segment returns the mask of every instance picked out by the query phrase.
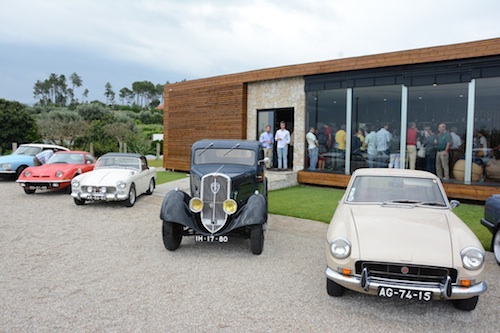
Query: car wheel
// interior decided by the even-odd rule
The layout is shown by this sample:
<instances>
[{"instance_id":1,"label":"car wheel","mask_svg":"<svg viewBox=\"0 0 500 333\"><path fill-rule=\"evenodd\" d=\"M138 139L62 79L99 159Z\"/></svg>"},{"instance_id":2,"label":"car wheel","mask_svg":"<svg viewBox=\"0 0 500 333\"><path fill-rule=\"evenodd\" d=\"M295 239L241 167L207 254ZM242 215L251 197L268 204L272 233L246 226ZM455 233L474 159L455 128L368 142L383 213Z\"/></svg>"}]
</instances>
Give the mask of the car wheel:
<instances>
[{"instance_id":1,"label":"car wheel","mask_svg":"<svg viewBox=\"0 0 500 333\"><path fill-rule=\"evenodd\" d=\"M27 194L31 194L35 193L36 190L33 189L23 188L25 193Z\"/></svg>"},{"instance_id":2,"label":"car wheel","mask_svg":"<svg viewBox=\"0 0 500 333\"><path fill-rule=\"evenodd\" d=\"M16 171L15 176L15 180L17 180L21 174L27 167L26 165L22 165L24 166L20 166Z\"/></svg>"},{"instance_id":3,"label":"car wheel","mask_svg":"<svg viewBox=\"0 0 500 333\"><path fill-rule=\"evenodd\" d=\"M329 296L338 297L340 297L344 295L345 289L344 287L331 280L327 278L327 292Z\"/></svg>"},{"instance_id":4,"label":"car wheel","mask_svg":"<svg viewBox=\"0 0 500 333\"><path fill-rule=\"evenodd\" d=\"M474 296L476 297L469 298L469 299L455 300L453 302L454 307L460 310L466 311L470 311L475 309L478 301L478 296Z\"/></svg>"},{"instance_id":5,"label":"car wheel","mask_svg":"<svg viewBox=\"0 0 500 333\"><path fill-rule=\"evenodd\" d=\"M177 223L165 221L163 221L162 231L162 235L165 248L170 251L175 251L179 246L182 240L183 226Z\"/></svg>"},{"instance_id":6,"label":"car wheel","mask_svg":"<svg viewBox=\"0 0 500 333\"><path fill-rule=\"evenodd\" d=\"M136 201L136 193L135 186L133 183L130 188L128 197L125 202L125 206L128 207L133 207Z\"/></svg>"},{"instance_id":7,"label":"car wheel","mask_svg":"<svg viewBox=\"0 0 500 333\"><path fill-rule=\"evenodd\" d=\"M146 192L147 195L152 195L154 191L155 187L155 182L154 178L151 178L149 185L149 187L147 191Z\"/></svg>"},{"instance_id":8,"label":"car wheel","mask_svg":"<svg viewBox=\"0 0 500 333\"><path fill-rule=\"evenodd\" d=\"M494 254L494 256L498 264L500 265L500 228L498 228L494 234L492 240L491 248Z\"/></svg>"},{"instance_id":9,"label":"car wheel","mask_svg":"<svg viewBox=\"0 0 500 333\"><path fill-rule=\"evenodd\" d=\"M85 204L85 200L76 198L74 198L74 201L76 205L83 205Z\"/></svg>"},{"instance_id":10,"label":"car wheel","mask_svg":"<svg viewBox=\"0 0 500 333\"><path fill-rule=\"evenodd\" d=\"M264 234L263 225L261 224L254 224L256 225L251 225L250 238L250 246L252 253L256 255L260 255L262 253L264 245Z\"/></svg>"}]
</instances>

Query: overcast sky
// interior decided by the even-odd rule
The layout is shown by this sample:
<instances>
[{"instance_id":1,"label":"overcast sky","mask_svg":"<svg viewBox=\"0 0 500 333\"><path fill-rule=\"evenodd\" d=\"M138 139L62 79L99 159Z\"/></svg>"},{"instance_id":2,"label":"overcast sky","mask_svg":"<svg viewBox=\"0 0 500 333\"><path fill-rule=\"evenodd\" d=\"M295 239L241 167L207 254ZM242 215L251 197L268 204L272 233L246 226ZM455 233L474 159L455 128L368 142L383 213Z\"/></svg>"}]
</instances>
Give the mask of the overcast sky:
<instances>
[{"instance_id":1,"label":"overcast sky","mask_svg":"<svg viewBox=\"0 0 500 333\"><path fill-rule=\"evenodd\" d=\"M75 96L80 99L85 87L89 90L89 100L104 100L104 85L110 82L116 95L123 86L131 89L132 82L148 80L155 84L208 77L259 69L458 43L500 37L500 0L245 0L0 0L0 98L34 104L33 85L37 80L44 81L52 73L68 77L75 72L83 79L83 86L76 90Z\"/></svg>"}]
</instances>

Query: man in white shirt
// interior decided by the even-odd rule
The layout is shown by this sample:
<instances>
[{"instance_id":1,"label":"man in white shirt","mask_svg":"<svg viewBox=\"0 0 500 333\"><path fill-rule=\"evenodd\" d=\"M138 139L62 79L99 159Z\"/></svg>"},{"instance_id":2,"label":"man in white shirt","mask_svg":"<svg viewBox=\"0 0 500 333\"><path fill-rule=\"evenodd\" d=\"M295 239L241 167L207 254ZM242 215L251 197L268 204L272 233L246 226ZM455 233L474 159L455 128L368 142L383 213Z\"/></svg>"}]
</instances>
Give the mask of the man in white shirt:
<instances>
[{"instance_id":1,"label":"man in white shirt","mask_svg":"<svg viewBox=\"0 0 500 333\"><path fill-rule=\"evenodd\" d=\"M288 145L290 142L290 132L285 129L286 125L285 121L280 121L280 129L277 130L275 136L275 140L277 144L278 170L286 170L288 167L287 159L288 157Z\"/></svg>"},{"instance_id":2,"label":"man in white shirt","mask_svg":"<svg viewBox=\"0 0 500 333\"><path fill-rule=\"evenodd\" d=\"M306 135L306 139L308 146L308 150L310 161L309 166L309 170L313 171L316 170L316 165L318 161L318 152L319 150L318 145L319 147L318 142L315 133L315 128L311 127L309 131Z\"/></svg>"},{"instance_id":3,"label":"man in white shirt","mask_svg":"<svg viewBox=\"0 0 500 333\"><path fill-rule=\"evenodd\" d=\"M272 156L273 146L274 142L272 133L270 133L271 129L270 125L265 126L265 130L260 136L259 140L262 144L264 149L264 156L269 158L269 162L265 164L267 168L270 168L272 164Z\"/></svg>"}]
</instances>

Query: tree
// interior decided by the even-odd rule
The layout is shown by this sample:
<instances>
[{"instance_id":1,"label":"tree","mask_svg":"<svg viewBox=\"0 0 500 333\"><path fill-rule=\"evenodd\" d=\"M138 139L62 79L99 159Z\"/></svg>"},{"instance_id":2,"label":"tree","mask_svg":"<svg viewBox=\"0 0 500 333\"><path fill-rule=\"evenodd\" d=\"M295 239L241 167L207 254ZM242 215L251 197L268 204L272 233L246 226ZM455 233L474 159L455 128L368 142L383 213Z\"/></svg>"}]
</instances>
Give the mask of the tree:
<instances>
[{"instance_id":1,"label":"tree","mask_svg":"<svg viewBox=\"0 0 500 333\"><path fill-rule=\"evenodd\" d=\"M0 151L10 150L12 142L23 143L35 141L39 138L35 120L24 105L15 101L8 101L4 99L0 99Z\"/></svg>"},{"instance_id":2,"label":"tree","mask_svg":"<svg viewBox=\"0 0 500 333\"><path fill-rule=\"evenodd\" d=\"M55 143L65 146L73 146L74 139L83 134L89 123L83 119L77 112L71 111L65 108L59 108L59 109L41 114L37 122L40 133L45 140L49 140Z\"/></svg>"},{"instance_id":3,"label":"tree","mask_svg":"<svg viewBox=\"0 0 500 333\"><path fill-rule=\"evenodd\" d=\"M34 98L40 98L39 103L42 105L56 104L57 105L66 105L67 99L67 90L66 77L63 75L57 75L52 73L49 78L42 82L38 80L37 81L34 86Z\"/></svg>"},{"instance_id":4,"label":"tree","mask_svg":"<svg viewBox=\"0 0 500 333\"><path fill-rule=\"evenodd\" d=\"M82 102L86 102L87 97L88 99L89 90L87 89L86 88L82 94Z\"/></svg>"},{"instance_id":5,"label":"tree","mask_svg":"<svg viewBox=\"0 0 500 333\"><path fill-rule=\"evenodd\" d=\"M85 120L89 122L95 120L104 120L112 118L112 114L109 108L105 106L101 103L91 102L93 103L79 105L76 109L77 113Z\"/></svg>"},{"instance_id":6,"label":"tree","mask_svg":"<svg viewBox=\"0 0 500 333\"><path fill-rule=\"evenodd\" d=\"M109 105L113 104L114 103L115 93L112 88L112 86L108 81L105 85L105 91L104 95L106 96L106 104Z\"/></svg>"},{"instance_id":7,"label":"tree","mask_svg":"<svg viewBox=\"0 0 500 333\"><path fill-rule=\"evenodd\" d=\"M83 82L80 76L75 72L70 75L70 79L72 87L69 90L68 88L68 93L70 97L71 101L71 104L75 104L78 102L74 97L75 88L77 87L81 87Z\"/></svg>"},{"instance_id":8,"label":"tree","mask_svg":"<svg viewBox=\"0 0 500 333\"><path fill-rule=\"evenodd\" d=\"M119 90L119 98L122 103L123 106L125 102L126 101L128 105L129 104L133 101L134 93L129 89L125 87Z\"/></svg>"}]
</instances>

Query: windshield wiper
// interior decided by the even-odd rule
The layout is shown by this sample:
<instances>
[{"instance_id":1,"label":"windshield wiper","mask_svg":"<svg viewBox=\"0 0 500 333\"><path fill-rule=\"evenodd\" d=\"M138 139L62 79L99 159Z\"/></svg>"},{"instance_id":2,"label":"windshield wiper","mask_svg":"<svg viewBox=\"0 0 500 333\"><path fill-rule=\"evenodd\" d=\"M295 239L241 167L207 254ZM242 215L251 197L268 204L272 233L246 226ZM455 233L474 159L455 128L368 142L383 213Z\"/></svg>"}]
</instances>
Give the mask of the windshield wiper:
<instances>
[{"instance_id":1,"label":"windshield wiper","mask_svg":"<svg viewBox=\"0 0 500 333\"><path fill-rule=\"evenodd\" d=\"M421 203L421 201L408 199L396 199L394 200L388 200L383 202L383 204L401 204L399 203L406 204L417 204Z\"/></svg>"},{"instance_id":2,"label":"windshield wiper","mask_svg":"<svg viewBox=\"0 0 500 333\"><path fill-rule=\"evenodd\" d=\"M223 156L225 156L231 152L231 151L240 146L240 143L238 143L236 144L225 153L224 154Z\"/></svg>"},{"instance_id":3,"label":"windshield wiper","mask_svg":"<svg viewBox=\"0 0 500 333\"><path fill-rule=\"evenodd\" d=\"M213 146L213 143L211 143L207 145L197 156L198 157L202 155L206 150L212 146Z\"/></svg>"},{"instance_id":4,"label":"windshield wiper","mask_svg":"<svg viewBox=\"0 0 500 333\"><path fill-rule=\"evenodd\" d=\"M420 205L437 206L442 207L446 207L446 205L444 203L436 201L423 201L425 202L421 202Z\"/></svg>"}]
</instances>

